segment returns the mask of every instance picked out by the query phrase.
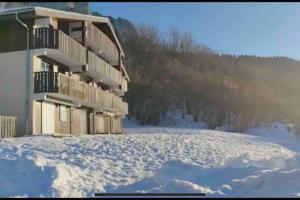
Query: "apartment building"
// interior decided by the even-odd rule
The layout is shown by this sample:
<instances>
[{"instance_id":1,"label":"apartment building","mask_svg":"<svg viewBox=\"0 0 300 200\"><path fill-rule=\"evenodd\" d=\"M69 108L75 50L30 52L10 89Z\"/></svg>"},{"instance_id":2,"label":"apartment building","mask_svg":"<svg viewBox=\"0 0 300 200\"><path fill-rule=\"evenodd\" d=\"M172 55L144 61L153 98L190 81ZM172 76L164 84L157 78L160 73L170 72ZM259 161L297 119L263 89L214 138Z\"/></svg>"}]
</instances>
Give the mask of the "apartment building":
<instances>
[{"instance_id":1,"label":"apartment building","mask_svg":"<svg viewBox=\"0 0 300 200\"><path fill-rule=\"evenodd\" d=\"M41 134L54 134L73 135L107 133L122 133L122 120L128 112L128 106L124 100L124 95L127 91L128 75L124 66L124 53L113 28L108 18L82 14L40 7L22 7L18 8L4 9L0 13L0 114L17 116L16 132L17 136Z\"/></svg>"}]
</instances>

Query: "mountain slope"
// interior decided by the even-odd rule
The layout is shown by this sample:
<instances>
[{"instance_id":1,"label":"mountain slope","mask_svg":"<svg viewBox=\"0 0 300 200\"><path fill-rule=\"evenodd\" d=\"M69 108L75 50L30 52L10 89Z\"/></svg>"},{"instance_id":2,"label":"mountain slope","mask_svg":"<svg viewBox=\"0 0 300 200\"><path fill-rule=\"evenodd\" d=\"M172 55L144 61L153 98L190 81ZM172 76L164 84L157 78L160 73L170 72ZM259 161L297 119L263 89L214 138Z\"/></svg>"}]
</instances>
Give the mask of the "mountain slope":
<instances>
[{"instance_id":1,"label":"mountain slope","mask_svg":"<svg viewBox=\"0 0 300 200\"><path fill-rule=\"evenodd\" d=\"M287 121L299 125L300 113L299 107L300 93L300 81L298 77L300 73L300 61L284 57L271 57L220 55L199 44L187 33L181 33L174 29L170 30L169 35L162 36L155 27L145 25L139 26L134 25L126 19L110 17L123 46L126 56L126 67L131 78L128 95L125 97L129 103L130 117L134 117L142 124L158 124L169 109L181 109L184 117L184 113L191 114L196 122L200 118L208 123L209 128L215 128L224 124L229 124L237 131L250 126L265 122L280 121Z\"/></svg>"}]
</instances>

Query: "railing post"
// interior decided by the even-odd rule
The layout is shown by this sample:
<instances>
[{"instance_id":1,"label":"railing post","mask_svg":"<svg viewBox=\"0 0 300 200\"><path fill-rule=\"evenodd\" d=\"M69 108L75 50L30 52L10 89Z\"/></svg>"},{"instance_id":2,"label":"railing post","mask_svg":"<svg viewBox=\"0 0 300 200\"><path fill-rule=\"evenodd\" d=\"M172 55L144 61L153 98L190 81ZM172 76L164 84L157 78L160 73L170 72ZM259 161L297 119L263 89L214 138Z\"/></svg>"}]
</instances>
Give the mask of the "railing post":
<instances>
[{"instance_id":1,"label":"railing post","mask_svg":"<svg viewBox=\"0 0 300 200\"><path fill-rule=\"evenodd\" d=\"M68 77L67 82L67 86L68 90L66 91L68 91L68 95L70 95L70 79Z\"/></svg>"},{"instance_id":2,"label":"railing post","mask_svg":"<svg viewBox=\"0 0 300 200\"><path fill-rule=\"evenodd\" d=\"M45 30L44 28L41 28L42 34L42 39L41 37L42 41L42 47L46 47L45 43L46 44Z\"/></svg>"},{"instance_id":3,"label":"railing post","mask_svg":"<svg viewBox=\"0 0 300 200\"><path fill-rule=\"evenodd\" d=\"M54 48L54 32L52 27L49 27L48 30L49 43L49 47L52 48Z\"/></svg>"},{"instance_id":4,"label":"railing post","mask_svg":"<svg viewBox=\"0 0 300 200\"><path fill-rule=\"evenodd\" d=\"M35 43L36 43L35 39L36 35L36 30L34 27L32 30L32 35L31 46L32 44L31 48L35 48Z\"/></svg>"},{"instance_id":5,"label":"railing post","mask_svg":"<svg viewBox=\"0 0 300 200\"><path fill-rule=\"evenodd\" d=\"M38 74L34 73L34 92L37 92L37 82L38 84L37 79L37 75Z\"/></svg>"},{"instance_id":6,"label":"railing post","mask_svg":"<svg viewBox=\"0 0 300 200\"><path fill-rule=\"evenodd\" d=\"M54 92L58 93L59 92L58 81L58 74L56 71L54 74Z\"/></svg>"},{"instance_id":7,"label":"railing post","mask_svg":"<svg viewBox=\"0 0 300 200\"><path fill-rule=\"evenodd\" d=\"M40 80L40 85L41 89L40 92L44 90L44 73L42 72L40 72L40 77L41 75Z\"/></svg>"},{"instance_id":8,"label":"railing post","mask_svg":"<svg viewBox=\"0 0 300 200\"><path fill-rule=\"evenodd\" d=\"M59 37L58 30L54 29L53 30L53 41L54 45L53 43L53 48L58 49L59 47Z\"/></svg>"}]
</instances>

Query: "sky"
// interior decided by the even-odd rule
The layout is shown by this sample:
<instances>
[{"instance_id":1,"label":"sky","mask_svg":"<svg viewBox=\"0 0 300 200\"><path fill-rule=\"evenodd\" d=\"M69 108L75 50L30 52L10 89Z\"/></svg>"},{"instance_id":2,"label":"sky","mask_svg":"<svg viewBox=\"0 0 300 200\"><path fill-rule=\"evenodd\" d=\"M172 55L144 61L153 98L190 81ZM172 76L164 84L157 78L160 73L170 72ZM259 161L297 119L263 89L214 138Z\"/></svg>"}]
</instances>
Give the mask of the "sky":
<instances>
[{"instance_id":1,"label":"sky","mask_svg":"<svg viewBox=\"0 0 300 200\"><path fill-rule=\"evenodd\" d=\"M172 28L176 28L181 32L190 32L196 40L198 42L210 48L216 52L222 54L269 56L285 56L300 60L300 3L213 3L195 2L191 3L147 2L142 3L132 2L108 2L94 2L89 4L93 11L97 11L104 15L114 16L115 18L120 17L127 19L135 24L148 24L157 27L163 36Z\"/></svg>"}]
</instances>

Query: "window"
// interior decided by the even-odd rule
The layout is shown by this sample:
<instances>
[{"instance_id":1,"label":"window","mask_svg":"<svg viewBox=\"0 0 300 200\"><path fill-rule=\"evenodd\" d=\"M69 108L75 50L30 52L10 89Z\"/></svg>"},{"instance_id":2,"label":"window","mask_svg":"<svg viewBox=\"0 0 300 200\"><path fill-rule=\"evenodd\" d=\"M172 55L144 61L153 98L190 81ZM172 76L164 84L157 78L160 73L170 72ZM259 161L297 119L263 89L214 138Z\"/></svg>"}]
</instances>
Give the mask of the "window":
<instances>
[{"instance_id":1,"label":"window","mask_svg":"<svg viewBox=\"0 0 300 200\"><path fill-rule=\"evenodd\" d=\"M49 64L45 62L41 61L41 71L45 71L48 72L50 68L50 64Z\"/></svg>"},{"instance_id":2,"label":"window","mask_svg":"<svg viewBox=\"0 0 300 200\"><path fill-rule=\"evenodd\" d=\"M58 65L53 65L53 72L58 72Z\"/></svg>"},{"instance_id":3,"label":"window","mask_svg":"<svg viewBox=\"0 0 300 200\"><path fill-rule=\"evenodd\" d=\"M71 31L73 32L78 31L82 31L83 28L81 27L75 27L71 28Z\"/></svg>"}]
</instances>

